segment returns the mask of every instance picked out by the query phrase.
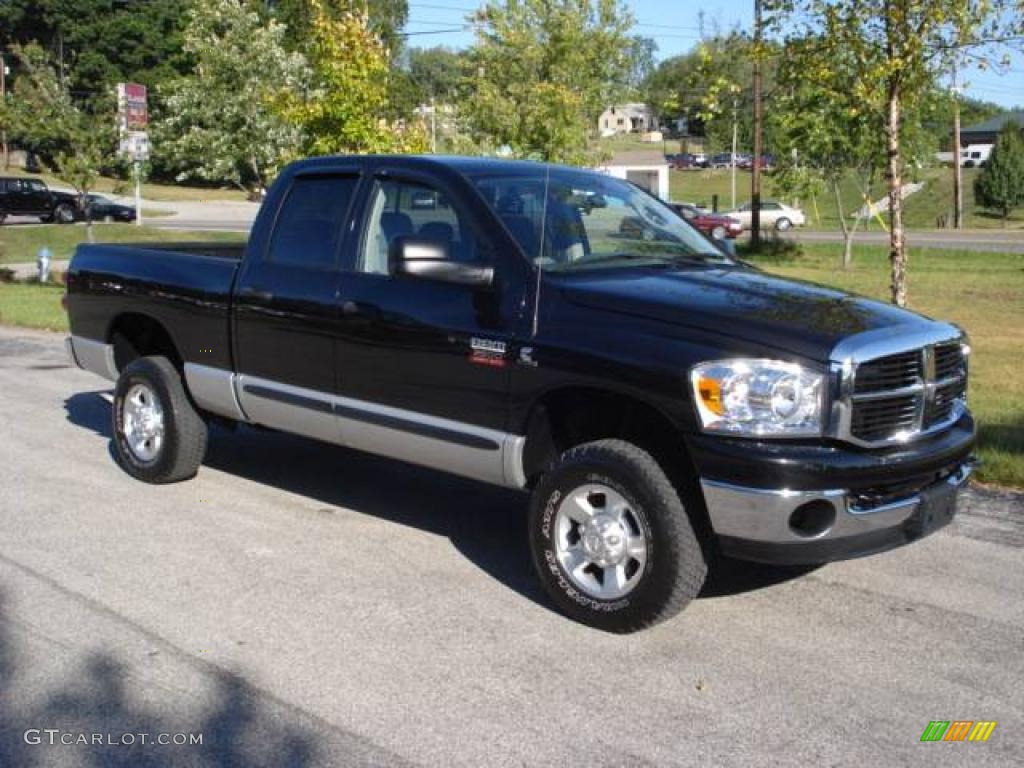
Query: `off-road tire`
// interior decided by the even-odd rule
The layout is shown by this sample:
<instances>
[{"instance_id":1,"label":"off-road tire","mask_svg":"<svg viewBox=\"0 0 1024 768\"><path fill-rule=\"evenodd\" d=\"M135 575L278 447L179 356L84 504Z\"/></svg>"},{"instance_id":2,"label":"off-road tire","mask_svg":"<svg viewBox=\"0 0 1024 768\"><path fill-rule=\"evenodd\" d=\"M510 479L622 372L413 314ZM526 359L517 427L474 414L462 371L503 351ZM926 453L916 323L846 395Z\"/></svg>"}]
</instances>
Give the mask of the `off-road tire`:
<instances>
[{"instance_id":1,"label":"off-road tire","mask_svg":"<svg viewBox=\"0 0 1024 768\"><path fill-rule=\"evenodd\" d=\"M624 441L610 439L583 444L564 453L549 472L541 479L533 494L529 518L529 535L533 562L544 588L561 611L579 622L608 632L627 633L643 629L668 619L682 611L700 592L707 574L707 563L694 527L677 491L662 468L651 455L635 445ZM573 491L587 484L605 485L620 494L638 514L648 542L646 562L640 579L629 593L616 600L597 600L576 586L558 560L555 525L560 502Z\"/></svg>"},{"instance_id":2,"label":"off-road tire","mask_svg":"<svg viewBox=\"0 0 1024 768\"><path fill-rule=\"evenodd\" d=\"M112 410L113 437L118 463L129 474L139 480L154 484L170 483L192 478L197 472L205 455L208 432L207 426L188 397L179 372L165 356L149 356L135 359L124 368L117 382ZM133 452L124 433L124 406L126 396L135 384L143 384L155 395L163 412L163 439L158 454L150 461L141 461Z\"/></svg>"}]
</instances>

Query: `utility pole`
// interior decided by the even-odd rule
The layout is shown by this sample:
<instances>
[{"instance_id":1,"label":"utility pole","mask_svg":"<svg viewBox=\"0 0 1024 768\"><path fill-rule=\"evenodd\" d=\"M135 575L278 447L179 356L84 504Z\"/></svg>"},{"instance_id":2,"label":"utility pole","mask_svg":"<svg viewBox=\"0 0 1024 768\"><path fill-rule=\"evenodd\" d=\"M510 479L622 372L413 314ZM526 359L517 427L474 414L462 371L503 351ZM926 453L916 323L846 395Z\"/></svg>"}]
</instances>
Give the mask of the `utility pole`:
<instances>
[{"instance_id":1,"label":"utility pole","mask_svg":"<svg viewBox=\"0 0 1024 768\"><path fill-rule=\"evenodd\" d=\"M762 86L763 80L761 58L762 30L762 0L755 0L754 34L753 87L753 151L751 189L751 250L758 251L760 243L761 171L763 121Z\"/></svg>"},{"instance_id":2,"label":"utility pole","mask_svg":"<svg viewBox=\"0 0 1024 768\"><path fill-rule=\"evenodd\" d=\"M730 164L731 172L731 210L736 210L736 161L738 134L738 117L737 113L738 105L737 97L733 95L733 120L732 143L731 160Z\"/></svg>"},{"instance_id":3,"label":"utility pole","mask_svg":"<svg viewBox=\"0 0 1024 768\"><path fill-rule=\"evenodd\" d=\"M953 144L954 228L959 231L963 226L963 198L961 158L960 144L961 140L959 94L957 63L955 57L952 65L953 131Z\"/></svg>"},{"instance_id":4,"label":"utility pole","mask_svg":"<svg viewBox=\"0 0 1024 768\"><path fill-rule=\"evenodd\" d=\"M436 115L436 105L434 97L431 96L430 106L431 122L431 153L436 155L437 149L437 138Z\"/></svg>"},{"instance_id":5,"label":"utility pole","mask_svg":"<svg viewBox=\"0 0 1024 768\"><path fill-rule=\"evenodd\" d=\"M2 53L0 56L0 100L6 107L6 80L7 68L6 61ZM5 170L9 169L9 148L7 140L6 123L0 131L0 143L2 143L3 165Z\"/></svg>"}]
</instances>

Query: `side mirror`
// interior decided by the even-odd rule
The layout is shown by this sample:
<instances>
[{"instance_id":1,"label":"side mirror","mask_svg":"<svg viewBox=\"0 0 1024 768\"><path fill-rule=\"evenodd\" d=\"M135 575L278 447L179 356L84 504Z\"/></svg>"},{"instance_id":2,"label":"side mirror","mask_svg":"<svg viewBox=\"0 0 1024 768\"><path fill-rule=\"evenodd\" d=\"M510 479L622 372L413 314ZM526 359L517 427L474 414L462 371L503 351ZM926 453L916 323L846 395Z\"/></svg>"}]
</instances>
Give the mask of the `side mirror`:
<instances>
[{"instance_id":1,"label":"side mirror","mask_svg":"<svg viewBox=\"0 0 1024 768\"><path fill-rule=\"evenodd\" d=\"M477 266L454 261L450 257L449 246L442 241L410 236L399 236L392 240L389 251L390 270L392 275L485 288L492 287L494 280L494 269L489 266Z\"/></svg>"}]
</instances>

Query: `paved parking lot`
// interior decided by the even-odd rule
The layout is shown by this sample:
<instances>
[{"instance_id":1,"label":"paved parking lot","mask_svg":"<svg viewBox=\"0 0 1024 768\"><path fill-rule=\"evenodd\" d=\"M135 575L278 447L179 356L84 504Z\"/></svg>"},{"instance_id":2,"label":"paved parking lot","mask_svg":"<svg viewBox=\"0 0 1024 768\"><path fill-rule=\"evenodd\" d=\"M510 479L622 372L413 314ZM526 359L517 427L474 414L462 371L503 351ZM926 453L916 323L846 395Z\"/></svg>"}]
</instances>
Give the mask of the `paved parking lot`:
<instances>
[{"instance_id":1,"label":"paved parking lot","mask_svg":"<svg viewBox=\"0 0 1024 768\"><path fill-rule=\"evenodd\" d=\"M128 479L111 461L105 382L67 366L59 336L0 328L0 766L255 766L360 765L501 766L1020 765L1024 759L1024 516L1020 496L974 493L953 526L909 548L799 573L734 564L722 570L684 616L640 635L611 637L571 623L549 609L529 569L522 496L308 441L247 429L215 432L206 465L192 482L155 488ZM989 743L922 743L918 740L930 720L997 720ZM125 734L202 734L202 746L67 745L58 743L65 732L122 741ZM25 743L27 729L58 729L56 745Z\"/></svg>"}]
</instances>

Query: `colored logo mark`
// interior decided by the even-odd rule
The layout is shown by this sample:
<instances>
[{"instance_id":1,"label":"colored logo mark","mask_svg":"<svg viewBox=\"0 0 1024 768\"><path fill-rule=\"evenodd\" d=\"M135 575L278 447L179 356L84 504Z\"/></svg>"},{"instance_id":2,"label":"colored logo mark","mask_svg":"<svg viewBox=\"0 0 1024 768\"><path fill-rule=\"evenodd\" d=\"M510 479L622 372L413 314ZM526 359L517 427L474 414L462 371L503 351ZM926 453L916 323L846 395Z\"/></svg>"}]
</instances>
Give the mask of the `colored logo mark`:
<instances>
[{"instance_id":1,"label":"colored logo mark","mask_svg":"<svg viewBox=\"0 0 1024 768\"><path fill-rule=\"evenodd\" d=\"M919 740L923 742L948 741L976 741L983 742L988 740L997 724L997 721L930 721Z\"/></svg>"}]
</instances>

